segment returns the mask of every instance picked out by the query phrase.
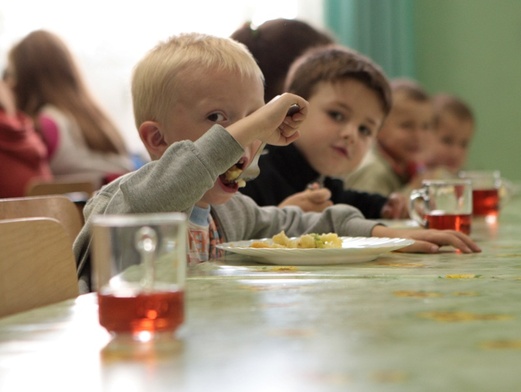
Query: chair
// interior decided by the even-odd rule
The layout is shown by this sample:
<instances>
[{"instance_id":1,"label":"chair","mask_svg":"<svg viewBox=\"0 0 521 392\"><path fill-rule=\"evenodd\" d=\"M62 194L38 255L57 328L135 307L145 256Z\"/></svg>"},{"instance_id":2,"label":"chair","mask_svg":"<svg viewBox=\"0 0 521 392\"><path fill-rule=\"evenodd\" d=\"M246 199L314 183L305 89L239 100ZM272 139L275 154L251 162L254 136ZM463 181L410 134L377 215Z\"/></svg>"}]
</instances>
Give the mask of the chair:
<instances>
[{"instance_id":1,"label":"chair","mask_svg":"<svg viewBox=\"0 0 521 392\"><path fill-rule=\"evenodd\" d=\"M76 297L79 293L75 262L69 239L62 225L54 218L24 218L0 221L0 318L12 314Z\"/></svg>"},{"instance_id":2,"label":"chair","mask_svg":"<svg viewBox=\"0 0 521 392\"><path fill-rule=\"evenodd\" d=\"M83 203L97 190L97 188L93 181L80 178L56 178L52 181L35 179L29 182L26 189L25 196L35 196L57 194L65 194L73 201Z\"/></svg>"},{"instance_id":3,"label":"chair","mask_svg":"<svg viewBox=\"0 0 521 392\"><path fill-rule=\"evenodd\" d=\"M74 203L70 199L63 195L49 195L42 196L15 198L8 198L0 199L0 219L10 219L34 217L46 217L53 218L61 223L70 237L72 243L83 226L83 217Z\"/></svg>"}]
</instances>

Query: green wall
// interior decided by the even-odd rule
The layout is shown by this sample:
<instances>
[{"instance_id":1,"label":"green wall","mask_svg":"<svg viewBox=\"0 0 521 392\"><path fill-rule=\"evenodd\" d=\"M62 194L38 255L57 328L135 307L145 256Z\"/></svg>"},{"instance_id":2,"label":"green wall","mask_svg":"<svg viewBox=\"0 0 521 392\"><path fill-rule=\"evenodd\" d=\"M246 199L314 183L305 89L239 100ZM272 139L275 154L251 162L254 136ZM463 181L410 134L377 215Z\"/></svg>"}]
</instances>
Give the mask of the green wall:
<instances>
[{"instance_id":1,"label":"green wall","mask_svg":"<svg viewBox=\"0 0 521 392\"><path fill-rule=\"evenodd\" d=\"M468 167L501 170L504 177L514 180L521 180L521 0L415 0L413 4L413 22L416 76L430 92L447 91L456 93L470 103L477 118L477 132L472 143Z\"/></svg>"}]
</instances>

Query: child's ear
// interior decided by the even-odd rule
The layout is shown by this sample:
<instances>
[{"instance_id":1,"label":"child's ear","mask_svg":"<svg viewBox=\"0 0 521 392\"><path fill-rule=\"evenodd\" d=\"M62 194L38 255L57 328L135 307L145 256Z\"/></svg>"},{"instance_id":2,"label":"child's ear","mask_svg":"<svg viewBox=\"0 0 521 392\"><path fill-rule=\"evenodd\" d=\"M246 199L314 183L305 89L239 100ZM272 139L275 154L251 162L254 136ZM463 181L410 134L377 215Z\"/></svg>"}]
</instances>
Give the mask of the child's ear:
<instances>
[{"instance_id":1,"label":"child's ear","mask_svg":"<svg viewBox=\"0 0 521 392\"><path fill-rule=\"evenodd\" d=\"M150 155L154 159L160 158L168 147L168 144L165 139L163 133L160 129L160 125L156 122L152 121L147 121L142 123L138 131L141 139Z\"/></svg>"}]
</instances>

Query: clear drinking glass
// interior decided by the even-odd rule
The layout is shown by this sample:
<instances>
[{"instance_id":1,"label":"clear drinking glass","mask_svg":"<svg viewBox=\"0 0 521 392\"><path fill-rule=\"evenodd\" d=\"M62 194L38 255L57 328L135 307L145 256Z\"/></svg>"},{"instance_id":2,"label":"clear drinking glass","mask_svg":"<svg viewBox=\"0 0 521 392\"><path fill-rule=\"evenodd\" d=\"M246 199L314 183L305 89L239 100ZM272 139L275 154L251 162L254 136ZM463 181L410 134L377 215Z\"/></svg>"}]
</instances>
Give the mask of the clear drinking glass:
<instances>
[{"instance_id":1,"label":"clear drinking glass","mask_svg":"<svg viewBox=\"0 0 521 392\"><path fill-rule=\"evenodd\" d=\"M471 229L472 211L472 189L470 180L424 180L422 183L422 188L413 190L410 195L410 216L424 227L443 230L448 229L460 231L466 234L470 234Z\"/></svg>"},{"instance_id":2,"label":"clear drinking glass","mask_svg":"<svg viewBox=\"0 0 521 392\"><path fill-rule=\"evenodd\" d=\"M484 217L488 220L492 219L493 220L497 219L500 207L500 197L499 193L501 185L501 178L500 171L496 170L490 171L463 171L459 173L459 178L467 179L472 182L473 194L473 216L480 217Z\"/></svg>"},{"instance_id":3,"label":"clear drinking glass","mask_svg":"<svg viewBox=\"0 0 521 392\"><path fill-rule=\"evenodd\" d=\"M145 340L155 337L158 333L174 334L184 323L184 294L187 258L187 216L181 213L155 213L152 214L100 215L93 218L93 254L94 282L98 296L100 324L112 334L116 335L125 334L139 340Z\"/></svg>"}]
</instances>

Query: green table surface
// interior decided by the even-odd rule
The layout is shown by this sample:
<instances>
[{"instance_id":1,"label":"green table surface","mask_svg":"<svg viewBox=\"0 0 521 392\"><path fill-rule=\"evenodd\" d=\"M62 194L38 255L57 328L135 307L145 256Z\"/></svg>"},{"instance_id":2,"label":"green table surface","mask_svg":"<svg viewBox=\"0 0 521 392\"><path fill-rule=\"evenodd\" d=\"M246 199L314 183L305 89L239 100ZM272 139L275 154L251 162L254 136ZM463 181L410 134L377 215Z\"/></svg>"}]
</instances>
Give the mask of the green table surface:
<instances>
[{"instance_id":1,"label":"green table surface","mask_svg":"<svg viewBox=\"0 0 521 392\"><path fill-rule=\"evenodd\" d=\"M356 264L287 267L282 265L263 265L241 256L233 255L188 269L186 321L179 339L136 344L113 339L98 323L96 295L92 294L0 319L0 391L52 390L59 391L306 391L515 391L521 387L521 199L515 198L504 205L498 223L490 224L474 219L471 235L484 251L478 254L463 254L447 249L436 255L389 253L369 262Z\"/></svg>"}]
</instances>

